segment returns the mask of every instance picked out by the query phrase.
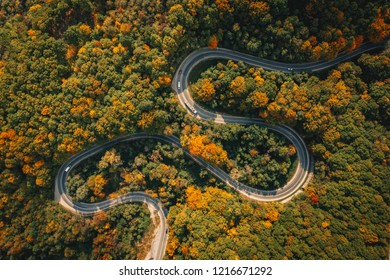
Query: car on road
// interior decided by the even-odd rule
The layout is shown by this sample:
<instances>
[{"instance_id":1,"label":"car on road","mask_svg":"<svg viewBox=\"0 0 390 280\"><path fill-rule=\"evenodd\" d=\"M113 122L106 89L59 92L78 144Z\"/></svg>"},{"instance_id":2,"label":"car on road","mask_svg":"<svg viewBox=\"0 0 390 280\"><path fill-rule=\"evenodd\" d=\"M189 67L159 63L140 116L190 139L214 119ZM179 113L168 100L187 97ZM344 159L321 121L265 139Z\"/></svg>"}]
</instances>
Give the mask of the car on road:
<instances>
[{"instance_id":1,"label":"car on road","mask_svg":"<svg viewBox=\"0 0 390 280\"><path fill-rule=\"evenodd\" d=\"M65 172L68 172L70 170L71 166L70 165L66 167Z\"/></svg>"},{"instance_id":2,"label":"car on road","mask_svg":"<svg viewBox=\"0 0 390 280\"><path fill-rule=\"evenodd\" d=\"M180 90L181 85L180 82L180 80L177 85L178 89Z\"/></svg>"},{"instance_id":3,"label":"car on road","mask_svg":"<svg viewBox=\"0 0 390 280\"><path fill-rule=\"evenodd\" d=\"M196 115L198 114L197 110L192 106L188 103L186 101L185 103L186 107L188 107L193 114Z\"/></svg>"},{"instance_id":4,"label":"car on road","mask_svg":"<svg viewBox=\"0 0 390 280\"><path fill-rule=\"evenodd\" d=\"M293 71L293 68L288 68L287 67L288 71Z\"/></svg>"}]
</instances>

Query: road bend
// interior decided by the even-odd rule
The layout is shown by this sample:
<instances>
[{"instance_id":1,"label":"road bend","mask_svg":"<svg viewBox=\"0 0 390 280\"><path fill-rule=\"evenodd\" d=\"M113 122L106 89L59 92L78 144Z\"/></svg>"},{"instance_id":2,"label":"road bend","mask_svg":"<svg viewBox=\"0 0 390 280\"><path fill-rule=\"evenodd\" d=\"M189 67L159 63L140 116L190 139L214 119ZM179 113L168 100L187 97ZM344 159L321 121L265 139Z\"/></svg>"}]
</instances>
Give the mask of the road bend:
<instances>
[{"instance_id":1,"label":"road bend","mask_svg":"<svg viewBox=\"0 0 390 280\"><path fill-rule=\"evenodd\" d=\"M174 136L158 135L148 135L144 133L137 133L121 137L83 151L71 157L60 167L55 180L55 200L66 209L75 214L85 216L91 216L124 203L145 203L158 214L160 221L149 255L151 259L163 259L169 234L166 217L166 212L160 201L143 192L128 193L115 198L95 203L85 203L73 201L67 193L66 181L70 171L83 161L94 155L118 144L145 139L152 139L165 142L183 150L184 154L232 188L243 195L257 201L285 201L306 185L312 176L313 168L313 161L303 140L297 132L288 126L282 125L269 124L260 119L220 114L209 111L199 105L192 99L189 89L189 75L195 67L206 60L217 59L227 59L242 62L269 70L281 71L286 73L291 72L316 72L328 69L344 61L349 60L363 53L386 47L387 41L379 44L365 44L353 52L340 54L336 59L329 61L323 61L301 64L289 64L267 60L230 50L220 48L214 49L204 48L194 51L185 58L177 70L173 79L172 88L177 94L181 105L189 113L202 120L210 120L220 124L228 124L257 125L265 127L286 137L296 147L298 165L292 178L281 188L271 191L256 189L236 181L220 168L198 157L192 155L180 143L180 139ZM192 109L197 110L196 115Z\"/></svg>"}]
</instances>

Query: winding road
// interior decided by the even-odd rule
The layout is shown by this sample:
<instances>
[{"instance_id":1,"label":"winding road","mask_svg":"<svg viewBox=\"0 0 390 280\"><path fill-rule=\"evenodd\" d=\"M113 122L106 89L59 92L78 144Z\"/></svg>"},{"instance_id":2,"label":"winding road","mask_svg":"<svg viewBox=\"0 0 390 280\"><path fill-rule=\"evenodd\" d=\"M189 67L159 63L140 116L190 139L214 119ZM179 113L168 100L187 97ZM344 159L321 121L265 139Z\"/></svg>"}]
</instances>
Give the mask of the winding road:
<instances>
[{"instance_id":1,"label":"winding road","mask_svg":"<svg viewBox=\"0 0 390 280\"><path fill-rule=\"evenodd\" d=\"M312 72L322 71L366 52L385 47L387 41L379 44L366 44L351 53L343 53L333 60L301 64L289 64L271 61L229 50L219 48L215 49L203 48L195 51L188 55L180 65L172 81L172 88L178 95L180 103L189 113L202 120L210 120L222 124L231 123L247 125L254 124L262 126L281 134L285 137L295 146L297 153L298 165L292 178L282 187L274 191L258 190L245 185L233 179L221 169L205 161L201 158L191 155L188 150L182 147L178 138L174 136L154 135L148 135L144 133L137 133L119 138L98 146L93 147L73 156L62 165L57 174L55 181L55 200L66 209L77 215L90 216L124 203L131 202L145 203L158 214L160 223L150 251L148 256L152 259L163 259L168 238L168 228L166 218L167 212L158 200L143 192L128 193L116 198L96 203L85 203L73 201L67 194L66 183L67 177L73 168L86 159L119 143L134 141L142 139L153 139L166 142L182 150L188 157L207 170L238 192L252 199L259 201L285 201L290 198L308 183L312 175L313 161L302 138L291 127L267 124L260 119L223 115L208 111L194 102L188 88L189 83L188 78L192 70L198 65L206 60L215 59L227 59L242 62L269 70L275 70L285 72L299 72L303 71Z\"/></svg>"}]
</instances>

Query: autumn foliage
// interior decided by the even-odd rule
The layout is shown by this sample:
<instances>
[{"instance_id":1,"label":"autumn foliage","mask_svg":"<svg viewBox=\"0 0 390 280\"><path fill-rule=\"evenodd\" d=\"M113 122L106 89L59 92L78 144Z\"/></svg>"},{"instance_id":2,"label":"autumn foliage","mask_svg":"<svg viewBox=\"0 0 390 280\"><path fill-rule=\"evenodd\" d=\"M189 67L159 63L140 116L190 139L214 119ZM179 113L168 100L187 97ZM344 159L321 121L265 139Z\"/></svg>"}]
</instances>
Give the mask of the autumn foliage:
<instances>
[{"instance_id":1,"label":"autumn foliage","mask_svg":"<svg viewBox=\"0 0 390 280\"><path fill-rule=\"evenodd\" d=\"M191 86L192 91L196 96L199 100L204 101L202 102L210 101L213 99L215 91L214 85L211 83L211 79L200 79L200 80Z\"/></svg>"},{"instance_id":2,"label":"autumn foliage","mask_svg":"<svg viewBox=\"0 0 390 280\"><path fill-rule=\"evenodd\" d=\"M182 142L184 147L187 147L191 154L195 156L199 156L206 160L219 166L225 165L227 163L228 159L227 153L222 147L215 144L210 139L207 135L191 135L188 137L184 135Z\"/></svg>"},{"instance_id":3,"label":"autumn foliage","mask_svg":"<svg viewBox=\"0 0 390 280\"><path fill-rule=\"evenodd\" d=\"M214 49L218 47L218 41L216 36L214 35L210 38L209 47L209 48Z\"/></svg>"},{"instance_id":4,"label":"autumn foliage","mask_svg":"<svg viewBox=\"0 0 390 280\"><path fill-rule=\"evenodd\" d=\"M200 258L209 259L255 259L259 258L256 254L258 244L255 237L257 233L268 231L274 227L275 222L279 220L281 208L279 204L253 204L246 201L240 200L234 195L218 188L212 187L206 187L203 191L198 187L191 185L186 191L185 195L186 199L186 204L174 206L172 211L170 211L170 229L172 233L169 237L167 248L169 258L192 259ZM219 246L224 246L223 250L218 249Z\"/></svg>"},{"instance_id":5,"label":"autumn foliage","mask_svg":"<svg viewBox=\"0 0 390 280\"><path fill-rule=\"evenodd\" d=\"M271 60L296 63L332 59L342 52L355 50L367 41L378 42L389 37L389 7L386 1L316 0L295 1L259 0L116 1L68 0L24 1L1 0L0 8L0 259L133 259L137 257L138 245L148 231L150 212L140 204L121 205L96 218L76 216L53 202L54 179L61 165L71 156L87 148L124 135L145 131L151 134L177 135L193 154L221 167L235 179L261 189L275 190L288 181L296 165L297 149L280 135L260 126L222 125L202 121L184 113L170 87L174 71L186 56L198 47L227 48ZM242 199L235 192L223 189L224 183L183 155L181 149L145 140L126 148L105 151L74 167L68 177L67 190L72 199L87 203L117 197L130 191L144 191L159 199L169 212L170 231L166 258L188 259L388 259L388 206L390 202L388 183L390 156L388 125L390 121L390 68L389 51L379 49L319 73L274 72L237 62L209 61L191 74L191 90L198 102L212 110L238 116L261 117L265 122L292 125L306 144L315 162L312 186L286 204L257 204Z\"/></svg>"},{"instance_id":6,"label":"autumn foliage","mask_svg":"<svg viewBox=\"0 0 390 280\"><path fill-rule=\"evenodd\" d=\"M108 182L102 175L98 174L98 175L90 177L88 180L88 185L89 187L93 192L96 197L101 198L105 196L104 190L103 189L104 187L107 183Z\"/></svg>"},{"instance_id":7,"label":"autumn foliage","mask_svg":"<svg viewBox=\"0 0 390 280\"><path fill-rule=\"evenodd\" d=\"M382 40L390 35L390 8L386 8L388 9L378 9L376 19L370 24L369 29L369 40L375 43L382 41Z\"/></svg>"}]
</instances>

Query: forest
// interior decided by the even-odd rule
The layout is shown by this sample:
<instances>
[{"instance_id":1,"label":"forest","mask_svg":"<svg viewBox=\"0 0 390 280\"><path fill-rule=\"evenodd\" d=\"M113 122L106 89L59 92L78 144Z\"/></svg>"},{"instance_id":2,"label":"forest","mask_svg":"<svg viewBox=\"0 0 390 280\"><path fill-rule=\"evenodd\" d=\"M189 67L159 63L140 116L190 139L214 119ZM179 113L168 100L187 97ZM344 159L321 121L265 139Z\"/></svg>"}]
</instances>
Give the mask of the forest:
<instances>
[{"instance_id":1,"label":"forest","mask_svg":"<svg viewBox=\"0 0 390 280\"><path fill-rule=\"evenodd\" d=\"M0 259L135 259L144 257L143 248L153 227L148 209L140 204L126 204L92 217L75 216L54 202L54 179L61 165L71 156L87 148L127 134L142 132L177 136L189 151L222 168L239 181L261 189L276 189L288 180L296 161L294 147L282 136L257 126L221 125L198 120L185 112L171 88L172 78L180 62L193 51L201 47L222 47L273 60L298 63L332 59L342 52L351 52L367 42L381 42L390 36L390 6L388 1L344 0L263 0L111 0L33 0L19 1L3 0L0 6ZM73 170L68 179L69 195L75 200L87 202L102 201L129 191L142 190L159 199L168 210L169 236L165 259L388 259L390 236L389 186L390 136L388 131L390 118L390 52L387 46L384 50L365 54L320 73L284 73L266 70L231 61L209 61L193 74L190 89L196 102L210 110L261 118L266 122L290 125L303 137L315 161L314 178L302 192L287 203L258 203L242 197L171 146L157 141L135 142L115 147L93 157Z\"/></svg>"}]
</instances>

